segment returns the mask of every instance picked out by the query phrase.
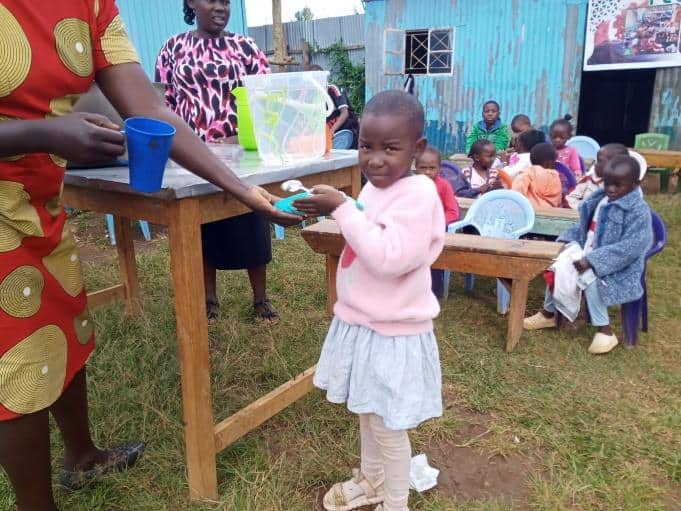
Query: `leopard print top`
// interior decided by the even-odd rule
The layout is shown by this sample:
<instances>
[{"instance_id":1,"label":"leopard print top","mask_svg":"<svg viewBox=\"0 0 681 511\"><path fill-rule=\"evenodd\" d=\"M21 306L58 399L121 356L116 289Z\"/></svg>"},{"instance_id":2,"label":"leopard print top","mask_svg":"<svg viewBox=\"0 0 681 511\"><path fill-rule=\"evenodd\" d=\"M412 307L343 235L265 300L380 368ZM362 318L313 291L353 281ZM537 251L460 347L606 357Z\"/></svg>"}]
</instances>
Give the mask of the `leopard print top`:
<instances>
[{"instance_id":1,"label":"leopard print top","mask_svg":"<svg viewBox=\"0 0 681 511\"><path fill-rule=\"evenodd\" d=\"M199 38L191 31L171 37L162 47L156 63L155 80L166 85L165 97L168 106L186 122L204 141L213 142L235 135L237 131L237 122L235 98L231 93L232 89L243 85L241 79L244 75L269 73L270 69L265 55L250 37L231 33L215 38Z\"/></svg>"}]
</instances>

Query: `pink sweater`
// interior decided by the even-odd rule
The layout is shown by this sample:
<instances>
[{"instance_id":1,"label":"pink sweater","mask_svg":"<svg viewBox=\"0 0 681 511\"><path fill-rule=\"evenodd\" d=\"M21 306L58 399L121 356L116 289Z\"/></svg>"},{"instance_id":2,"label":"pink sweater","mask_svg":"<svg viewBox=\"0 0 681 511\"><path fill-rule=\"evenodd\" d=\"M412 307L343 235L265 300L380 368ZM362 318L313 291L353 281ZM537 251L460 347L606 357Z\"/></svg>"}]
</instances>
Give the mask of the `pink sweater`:
<instances>
[{"instance_id":1,"label":"pink sweater","mask_svg":"<svg viewBox=\"0 0 681 511\"><path fill-rule=\"evenodd\" d=\"M570 146L565 146L564 148L557 151L558 155L556 159L568 167L572 171L575 176L579 177L582 175L581 164L579 155L577 151L574 147Z\"/></svg>"},{"instance_id":2,"label":"pink sweater","mask_svg":"<svg viewBox=\"0 0 681 511\"><path fill-rule=\"evenodd\" d=\"M442 250L444 242L445 224L443 209L433 181L426 176L418 175L403 178L388 188L377 188L367 182L358 199L364 206L364 211L358 210L353 203L347 202L332 212L347 243L341 256L337 277L338 300L334 308L335 315L348 324L365 326L385 336L416 335L433 330L432 320L439 312L439 304L431 290L430 267Z\"/></svg>"}]
</instances>

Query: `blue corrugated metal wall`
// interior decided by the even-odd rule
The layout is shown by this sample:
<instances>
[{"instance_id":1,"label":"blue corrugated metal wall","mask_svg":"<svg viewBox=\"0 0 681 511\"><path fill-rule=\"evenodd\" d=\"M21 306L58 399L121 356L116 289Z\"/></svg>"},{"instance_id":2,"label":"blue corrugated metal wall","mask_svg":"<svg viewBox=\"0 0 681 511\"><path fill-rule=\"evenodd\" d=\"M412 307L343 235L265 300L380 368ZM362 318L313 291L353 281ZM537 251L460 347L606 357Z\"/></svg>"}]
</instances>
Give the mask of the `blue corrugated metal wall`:
<instances>
[{"instance_id":1,"label":"blue corrugated metal wall","mask_svg":"<svg viewBox=\"0 0 681 511\"><path fill-rule=\"evenodd\" d=\"M587 0L429 0L425 9L424 2L409 0L387 0L367 3L366 11L367 43L367 98L379 90L402 87L404 76L386 76L383 71L385 29L455 28L454 76L416 77L418 95L427 110L427 137L446 154L463 150L465 134L472 123L481 119L481 106L485 100L494 99L501 104L503 121L508 122L515 113L526 113L537 126L544 126L566 113L577 114L586 18Z\"/></svg>"},{"instance_id":2,"label":"blue corrugated metal wall","mask_svg":"<svg viewBox=\"0 0 681 511\"><path fill-rule=\"evenodd\" d=\"M159 51L161 47L169 37L175 34L191 30L190 26L185 23L183 17L182 0L118 0L116 1L129 34L134 43L141 58L143 68L153 80L155 62ZM244 0L231 0L231 16L228 29L233 32L247 34L247 27Z\"/></svg>"}]
</instances>

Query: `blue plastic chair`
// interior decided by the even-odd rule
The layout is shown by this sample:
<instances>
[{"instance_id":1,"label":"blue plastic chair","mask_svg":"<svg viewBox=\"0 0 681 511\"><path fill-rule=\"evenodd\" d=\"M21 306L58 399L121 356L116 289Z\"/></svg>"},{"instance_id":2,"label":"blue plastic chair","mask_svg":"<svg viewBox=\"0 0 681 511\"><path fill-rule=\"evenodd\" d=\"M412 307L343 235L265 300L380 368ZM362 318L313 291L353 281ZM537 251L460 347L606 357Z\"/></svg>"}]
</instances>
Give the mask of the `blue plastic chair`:
<instances>
[{"instance_id":1,"label":"blue plastic chair","mask_svg":"<svg viewBox=\"0 0 681 511\"><path fill-rule=\"evenodd\" d=\"M112 245L116 245L116 238L114 224L114 218L112 214L106 214L106 219L107 227L110 239ZM144 237L146 241L151 241L151 235L149 225L147 221L139 220L139 225Z\"/></svg>"},{"instance_id":2,"label":"blue plastic chair","mask_svg":"<svg viewBox=\"0 0 681 511\"><path fill-rule=\"evenodd\" d=\"M628 347L634 347L637 342L637 337L639 326L643 332L648 332L648 313L647 290L645 275L646 269L644 266L644 271L641 278L641 282L643 289L643 294L641 298L635 301L623 304L621 308L621 318L624 332L625 342ZM653 244L646 254L646 268L647 266L647 260L662 251L666 244L667 237L665 224L660 216L651 210L653 233L654 239Z\"/></svg>"},{"instance_id":3,"label":"blue plastic chair","mask_svg":"<svg viewBox=\"0 0 681 511\"><path fill-rule=\"evenodd\" d=\"M587 136L578 135L569 139L566 143L569 146L575 147L581 158L586 159L595 160L600 149L600 146L598 142L592 138Z\"/></svg>"},{"instance_id":4,"label":"blue plastic chair","mask_svg":"<svg viewBox=\"0 0 681 511\"><path fill-rule=\"evenodd\" d=\"M467 226L473 226L481 236L493 237L509 239L517 239L531 230L535 221L535 212L530 202L520 193L510 190L494 190L483 195L474 201L463 220L448 225L448 232L452 233ZM497 280L497 309L500 314L506 314L509 308L510 300L510 295L501 282ZM472 291L474 283L473 275L466 275L465 287L466 291ZM449 288L450 272L446 271L444 281L444 296L447 297Z\"/></svg>"}]
</instances>

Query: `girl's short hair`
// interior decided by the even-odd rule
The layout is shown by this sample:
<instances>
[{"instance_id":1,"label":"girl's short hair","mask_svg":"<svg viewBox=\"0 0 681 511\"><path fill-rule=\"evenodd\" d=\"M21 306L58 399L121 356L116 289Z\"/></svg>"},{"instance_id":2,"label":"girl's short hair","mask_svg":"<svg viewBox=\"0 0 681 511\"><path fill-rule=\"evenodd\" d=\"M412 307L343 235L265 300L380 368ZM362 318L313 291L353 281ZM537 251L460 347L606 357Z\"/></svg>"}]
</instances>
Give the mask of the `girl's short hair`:
<instances>
[{"instance_id":1,"label":"girl's short hair","mask_svg":"<svg viewBox=\"0 0 681 511\"><path fill-rule=\"evenodd\" d=\"M537 144L546 142L546 138L545 134L541 131L535 129L531 129L524 132L518 137L518 140L522 145L526 152L531 152L532 148Z\"/></svg>"},{"instance_id":2,"label":"girl's short hair","mask_svg":"<svg viewBox=\"0 0 681 511\"><path fill-rule=\"evenodd\" d=\"M193 25L196 17L194 10L189 7L187 0L183 0L183 4L184 20L188 25Z\"/></svg>"},{"instance_id":3,"label":"girl's short hair","mask_svg":"<svg viewBox=\"0 0 681 511\"><path fill-rule=\"evenodd\" d=\"M498 102L494 100L487 100L483 105L483 110L487 105L491 104L495 105L498 110L500 110L500 106Z\"/></svg>"},{"instance_id":4,"label":"girl's short hair","mask_svg":"<svg viewBox=\"0 0 681 511\"><path fill-rule=\"evenodd\" d=\"M490 145L494 146L494 143L487 139L480 139L473 143L468 154L468 158L473 158L474 155L478 155L482 153L482 152L486 146Z\"/></svg>"}]
</instances>

